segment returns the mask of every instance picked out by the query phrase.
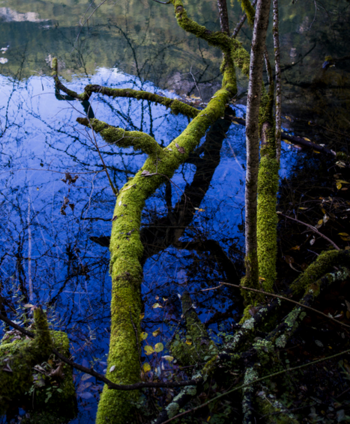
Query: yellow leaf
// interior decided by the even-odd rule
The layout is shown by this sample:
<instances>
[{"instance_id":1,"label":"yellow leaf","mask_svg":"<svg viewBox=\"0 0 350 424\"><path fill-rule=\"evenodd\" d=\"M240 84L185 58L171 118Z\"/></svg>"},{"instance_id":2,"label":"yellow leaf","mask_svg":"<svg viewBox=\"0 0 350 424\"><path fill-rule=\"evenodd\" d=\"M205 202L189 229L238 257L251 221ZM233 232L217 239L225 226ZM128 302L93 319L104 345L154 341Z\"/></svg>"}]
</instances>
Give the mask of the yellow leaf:
<instances>
[{"instance_id":1,"label":"yellow leaf","mask_svg":"<svg viewBox=\"0 0 350 424\"><path fill-rule=\"evenodd\" d=\"M152 346L146 345L144 348L146 355L149 355L155 352Z\"/></svg>"},{"instance_id":2,"label":"yellow leaf","mask_svg":"<svg viewBox=\"0 0 350 424\"><path fill-rule=\"evenodd\" d=\"M192 345L192 342L190 340L186 340L186 344L188 345Z\"/></svg>"},{"instance_id":3,"label":"yellow leaf","mask_svg":"<svg viewBox=\"0 0 350 424\"><path fill-rule=\"evenodd\" d=\"M153 308L162 308L162 307L159 303L155 303L152 307Z\"/></svg>"},{"instance_id":4,"label":"yellow leaf","mask_svg":"<svg viewBox=\"0 0 350 424\"><path fill-rule=\"evenodd\" d=\"M299 207L300 210L306 210L308 208L304 207Z\"/></svg>"},{"instance_id":5,"label":"yellow leaf","mask_svg":"<svg viewBox=\"0 0 350 424\"><path fill-rule=\"evenodd\" d=\"M315 150L313 150L314 153L319 154L320 154L320 152Z\"/></svg>"},{"instance_id":6,"label":"yellow leaf","mask_svg":"<svg viewBox=\"0 0 350 424\"><path fill-rule=\"evenodd\" d=\"M210 415L207 419L207 422L209 422L211 418L211 417Z\"/></svg>"},{"instance_id":7,"label":"yellow leaf","mask_svg":"<svg viewBox=\"0 0 350 424\"><path fill-rule=\"evenodd\" d=\"M285 139L283 139L281 140L287 144L293 144L291 142Z\"/></svg>"},{"instance_id":8,"label":"yellow leaf","mask_svg":"<svg viewBox=\"0 0 350 424\"><path fill-rule=\"evenodd\" d=\"M236 125L238 125L240 124L235 121L230 121Z\"/></svg>"},{"instance_id":9,"label":"yellow leaf","mask_svg":"<svg viewBox=\"0 0 350 424\"><path fill-rule=\"evenodd\" d=\"M349 234L342 232L343 233L339 233L337 234L344 237L348 237L349 235Z\"/></svg>"},{"instance_id":10,"label":"yellow leaf","mask_svg":"<svg viewBox=\"0 0 350 424\"><path fill-rule=\"evenodd\" d=\"M140 315L140 320L142 320L144 318L145 314L143 313L141 314Z\"/></svg>"},{"instance_id":11,"label":"yellow leaf","mask_svg":"<svg viewBox=\"0 0 350 424\"><path fill-rule=\"evenodd\" d=\"M159 296L158 295L154 298L157 300L159 300Z\"/></svg>"},{"instance_id":12,"label":"yellow leaf","mask_svg":"<svg viewBox=\"0 0 350 424\"><path fill-rule=\"evenodd\" d=\"M148 334L147 332L142 332L141 335L141 340L145 340L147 338Z\"/></svg>"},{"instance_id":13,"label":"yellow leaf","mask_svg":"<svg viewBox=\"0 0 350 424\"><path fill-rule=\"evenodd\" d=\"M148 363L144 363L143 366L143 370L145 373L150 371L151 369L151 365Z\"/></svg>"},{"instance_id":14,"label":"yellow leaf","mask_svg":"<svg viewBox=\"0 0 350 424\"><path fill-rule=\"evenodd\" d=\"M342 184L341 183L337 183L336 186L339 191L342 187Z\"/></svg>"},{"instance_id":15,"label":"yellow leaf","mask_svg":"<svg viewBox=\"0 0 350 424\"><path fill-rule=\"evenodd\" d=\"M159 328L152 333L152 334L154 337L158 336L161 332L160 328Z\"/></svg>"},{"instance_id":16,"label":"yellow leaf","mask_svg":"<svg viewBox=\"0 0 350 424\"><path fill-rule=\"evenodd\" d=\"M292 120L289 116L285 116L285 120L286 119L291 122Z\"/></svg>"},{"instance_id":17,"label":"yellow leaf","mask_svg":"<svg viewBox=\"0 0 350 424\"><path fill-rule=\"evenodd\" d=\"M166 355L161 358L163 358L169 362L172 362L174 359L174 357L167 355Z\"/></svg>"},{"instance_id":18,"label":"yellow leaf","mask_svg":"<svg viewBox=\"0 0 350 424\"><path fill-rule=\"evenodd\" d=\"M322 219L318 221L318 225L322 226L323 222L323 219Z\"/></svg>"},{"instance_id":19,"label":"yellow leaf","mask_svg":"<svg viewBox=\"0 0 350 424\"><path fill-rule=\"evenodd\" d=\"M304 136L304 140L308 141L312 141L311 140L305 137Z\"/></svg>"},{"instance_id":20,"label":"yellow leaf","mask_svg":"<svg viewBox=\"0 0 350 424\"><path fill-rule=\"evenodd\" d=\"M326 212L324 208L321 208L321 209L324 215L325 213L326 215Z\"/></svg>"},{"instance_id":21,"label":"yellow leaf","mask_svg":"<svg viewBox=\"0 0 350 424\"><path fill-rule=\"evenodd\" d=\"M160 352L164 350L164 345L161 343L157 343L155 346L155 350L156 352Z\"/></svg>"},{"instance_id":22,"label":"yellow leaf","mask_svg":"<svg viewBox=\"0 0 350 424\"><path fill-rule=\"evenodd\" d=\"M337 183L348 184L350 184L350 183L344 180L336 180Z\"/></svg>"}]
</instances>

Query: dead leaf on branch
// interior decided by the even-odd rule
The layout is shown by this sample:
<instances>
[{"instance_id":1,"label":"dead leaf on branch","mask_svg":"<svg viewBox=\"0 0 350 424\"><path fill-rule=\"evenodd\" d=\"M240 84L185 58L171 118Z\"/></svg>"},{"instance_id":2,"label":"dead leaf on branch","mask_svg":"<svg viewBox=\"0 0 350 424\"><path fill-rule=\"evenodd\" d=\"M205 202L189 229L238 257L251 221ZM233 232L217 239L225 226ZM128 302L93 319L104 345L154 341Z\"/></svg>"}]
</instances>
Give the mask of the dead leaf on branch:
<instances>
[{"instance_id":1,"label":"dead leaf on branch","mask_svg":"<svg viewBox=\"0 0 350 424\"><path fill-rule=\"evenodd\" d=\"M184 148L180 146L176 143L175 145L177 149L179 152L179 153L183 154L185 153L185 149Z\"/></svg>"},{"instance_id":2,"label":"dead leaf on branch","mask_svg":"<svg viewBox=\"0 0 350 424\"><path fill-rule=\"evenodd\" d=\"M150 173L149 171L145 170L141 173L142 176L147 177L155 175L157 175L157 173Z\"/></svg>"},{"instance_id":3,"label":"dead leaf on branch","mask_svg":"<svg viewBox=\"0 0 350 424\"><path fill-rule=\"evenodd\" d=\"M64 182L64 183L68 183L69 185L74 184L79 177L77 176L79 175L75 175L73 178L70 173L66 172L68 173L65 173L65 178L60 180Z\"/></svg>"}]
</instances>

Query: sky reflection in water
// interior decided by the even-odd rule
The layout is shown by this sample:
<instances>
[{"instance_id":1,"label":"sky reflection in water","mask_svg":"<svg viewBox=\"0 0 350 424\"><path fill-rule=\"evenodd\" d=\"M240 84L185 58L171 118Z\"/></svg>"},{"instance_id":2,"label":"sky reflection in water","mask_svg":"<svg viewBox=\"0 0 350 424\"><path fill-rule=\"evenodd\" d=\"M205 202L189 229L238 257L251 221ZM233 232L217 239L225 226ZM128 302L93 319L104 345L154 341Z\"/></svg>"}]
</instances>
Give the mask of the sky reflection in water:
<instances>
[{"instance_id":1,"label":"sky reflection in water","mask_svg":"<svg viewBox=\"0 0 350 424\"><path fill-rule=\"evenodd\" d=\"M89 238L109 236L115 200L94 144L97 142L114 183L120 188L143 164L146 155L107 145L99 136L95 138L75 121L85 112L78 101L60 101L55 97L53 81L50 77L32 77L22 83L0 75L1 161L1 276L4 294L12 298L17 308L21 285L25 296L21 308L26 303L48 305L53 326L68 332L76 360L86 365L93 360L100 372L104 369L109 335L110 279L108 273L109 251ZM210 292L199 294L198 289L215 285L228 275L210 259L210 252L188 249L183 243L195 240L217 241L229 259L241 266L243 247L245 136L244 127L231 124L221 148L220 159L201 203L197 205L190 225L181 234L182 249L169 245L145 261L142 291L146 299L144 330L149 332L161 326L162 334L152 339L151 343L165 342L177 321L179 313L176 295L186 289L196 294L199 315L206 322L214 312L228 307L227 300L218 296L213 302ZM152 133L157 141L166 147L188 124L187 117L171 115L163 106L127 99L112 99L93 96L91 106L96 117L115 126ZM101 68L91 79L74 79L68 88L81 92L87 83L159 91L152 83L140 83L135 77L110 69ZM177 171L172 180L171 202L173 207L192 183L196 170L194 163L186 163ZM146 227L168 214L164 185L146 203L143 222ZM79 397L82 414L77 420L86 420L89 413L94 414L96 399L91 395L101 387L79 382ZM285 175L294 160L292 152L284 147L281 174ZM66 172L79 178L72 185L64 181ZM165 308L152 308L157 295ZM237 116L244 116L245 106L237 106L236 111ZM68 201L63 215L61 212L65 197ZM168 327L162 323L164 316L168 319ZM162 297L173 300L165 305ZM169 97L175 94L165 92Z\"/></svg>"}]
</instances>

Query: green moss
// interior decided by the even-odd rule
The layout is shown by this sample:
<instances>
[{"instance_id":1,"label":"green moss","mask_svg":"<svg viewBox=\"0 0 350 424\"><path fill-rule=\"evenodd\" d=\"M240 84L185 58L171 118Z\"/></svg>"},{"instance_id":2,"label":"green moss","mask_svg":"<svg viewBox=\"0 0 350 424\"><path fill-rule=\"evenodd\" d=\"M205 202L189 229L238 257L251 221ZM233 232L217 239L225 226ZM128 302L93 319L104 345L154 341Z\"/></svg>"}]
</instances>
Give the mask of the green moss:
<instances>
[{"instance_id":1,"label":"green moss","mask_svg":"<svg viewBox=\"0 0 350 424\"><path fill-rule=\"evenodd\" d=\"M248 22L251 26L253 25L255 16L255 10L250 1L251 0L240 0L241 2L241 4L242 10L246 13Z\"/></svg>"},{"instance_id":2,"label":"green moss","mask_svg":"<svg viewBox=\"0 0 350 424\"><path fill-rule=\"evenodd\" d=\"M198 144L211 124L224 115L225 105L230 97L230 93L225 89L220 89L213 97L206 108L199 113L190 123L182 134L178 137L164 149L157 149L156 161L152 150L148 151L150 155L138 173L124 187L119 193L114 211L110 247L111 256L110 269L112 279L111 328L110 348L108 360L108 371L112 365L117 365L112 373L108 372L106 376L116 383L121 382L129 384L140 380L139 348L135 333L140 334L141 295L140 290L142 279L142 269L140 262L143 252L143 248L140 238L141 215L145 202L161 184L171 178L176 169L187 159L189 154ZM107 419L114 424L127 423L132 415L133 406L138 399L138 392L127 392L113 391L104 388L99 405L96 423L105 423ZM93 124L102 137L108 141L115 135L115 129L106 128L106 124L100 121L94 120ZM141 174L144 170L158 175L146 177ZM134 140L138 140L136 134Z\"/></svg>"},{"instance_id":3,"label":"green moss","mask_svg":"<svg viewBox=\"0 0 350 424\"><path fill-rule=\"evenodd\" d=\"M75 417L77 411L72 371L68 365L60 365L65 378L56 381L60 391L51 385L51 379L45 377L45 387L35 387L34 396L30 393L33 389L35 371L33 367L47 362L52 353L53 347L69 358L69 341L67 335L62 332L50 331L45 313L39 307L33 311L35 323L34 327L35 339L29 339L25 337L9 342L5 339L0 346L0 415L6 413L7 407L23 405L32 414L49 414L53 417L65 417L69 420ZM51 387L53 394L51 399L47 400L47 390ZM12 372L5 371L9 366Z\"/></svg>"},{"instance_id":4,"label":"green moss","mask_svg":"<svg viewBox=\"0 0 350 424\"><path fill-rule=\"evenodd\" d=\"M232 39L232 43L233 45L231 49L231 56L234 63L236 67L238 67L247 78L249 78L250 58L249 54L244 48L240 42L235 39Z\"/></svg>"},{"instance_id":5,"label":"green moss","mask_svg":"<svg viewBox=\"0 0 350 424\"><path fill-rule=\"evenodd\" d=\"M121 89L115 89L107 87L103 87L94 85L87 85L85 88L85 94L79 95L82 100L88 100L93 92L95 92L103 95L107 95L113 98L119 97L126 98L134 98L138 100L145 100L150 101L157 104L161 104L166 107L170 108L171 112L177 115L179 113L192 118L196 117L200 111L195 108L187 104L176 99L173 99L153 93L145 91L140 91L127 88Z\"/></svg>"},{"instance_id":6,"label":"green moss","mask_svg":"<svg viewBox=\"0 0 350 424\"><path fill-rule=\"evenodd\" d=\"M313 263L305 270L303 274L292 283L291 288L295 295L299 295L304 292L307 292L312 285L314 283L328 272L333 270L333 266L337 264L339 265L346 264L346 262L350 260L350 252L344 251L330 250L332 251L326 251L321 253Z\"/></svg>"},{"instance_id":7,"label":"green moss","mask_svg":"<svg viewBox=\"0 0 350 424\"><path fill-rule=\"evenodd\" d=\"M118 145L120 147L131 147L135 150L140 150L149 155L155 158L159 155L162 155L163 150L158 144L153 137L145 133L134 131L129 131L109 125L102 121L95 119L78 118L77 121L82 124L92 128L96 133L100 133L104 140L109 143Z\"/></svg>"},{"instance_id":8,"label":"green moss","mask_svg":"<svg viewBox=\"0 0 350 424\"><path fill-rule=\"evenodd\" d=\"M278 220L276 212L277 195L279 183L279 178L278 173L279 165L276 159L272 159L268 156L263 156L260 161L258 179L258 195L257 218L258 262L259 260L259 273L262 278L261 283L264 291L272 292L276 276L277 239L277 226Z\"/></svg>"},{"instance_id":9,"label":"green moss","mask_svg":"<svg viewBox=\"0 0 350 424\"><path fill-rule=\"evenodd\" d=\"M245 50L240 42L235 39L232 39L224 33L220 32L211 32L205 27L200 25L189 18L181 0L172 0L173 3L178 24L182 28L187 32L194 34L194 35L207 41L209 45L220 48L223 52L230 52L231 58L236 66L249 78L249 68L250 60L249 53Z\"/></svg>"}]
</instances>

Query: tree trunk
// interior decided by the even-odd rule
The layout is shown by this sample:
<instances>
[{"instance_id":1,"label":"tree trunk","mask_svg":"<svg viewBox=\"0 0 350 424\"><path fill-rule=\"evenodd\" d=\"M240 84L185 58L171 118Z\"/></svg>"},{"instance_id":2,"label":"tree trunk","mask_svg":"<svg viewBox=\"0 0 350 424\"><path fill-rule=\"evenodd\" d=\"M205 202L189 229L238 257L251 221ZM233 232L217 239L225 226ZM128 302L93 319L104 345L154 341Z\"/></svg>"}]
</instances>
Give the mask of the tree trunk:
<instances>
[{"instance_id":1,"label":"tree trunk","mask_svg":"<svg viewBox=\"0 0 350 424\"><path fill-rule=\"evenodd\" d=\"M257 7L255 15L253 36L250 59L249 82L247 106L247 117L246 138L247 160L246 185L245 200L245 218L246 276L242 282L244 286L253 287L258 288L259 272L258 268L257 245L257 186L259 163L259 110L261 94L263 63L263 58L265 46L265 42L269 19L270 4L270 0L258 0Z\"/></svg>"}]
</instances>

